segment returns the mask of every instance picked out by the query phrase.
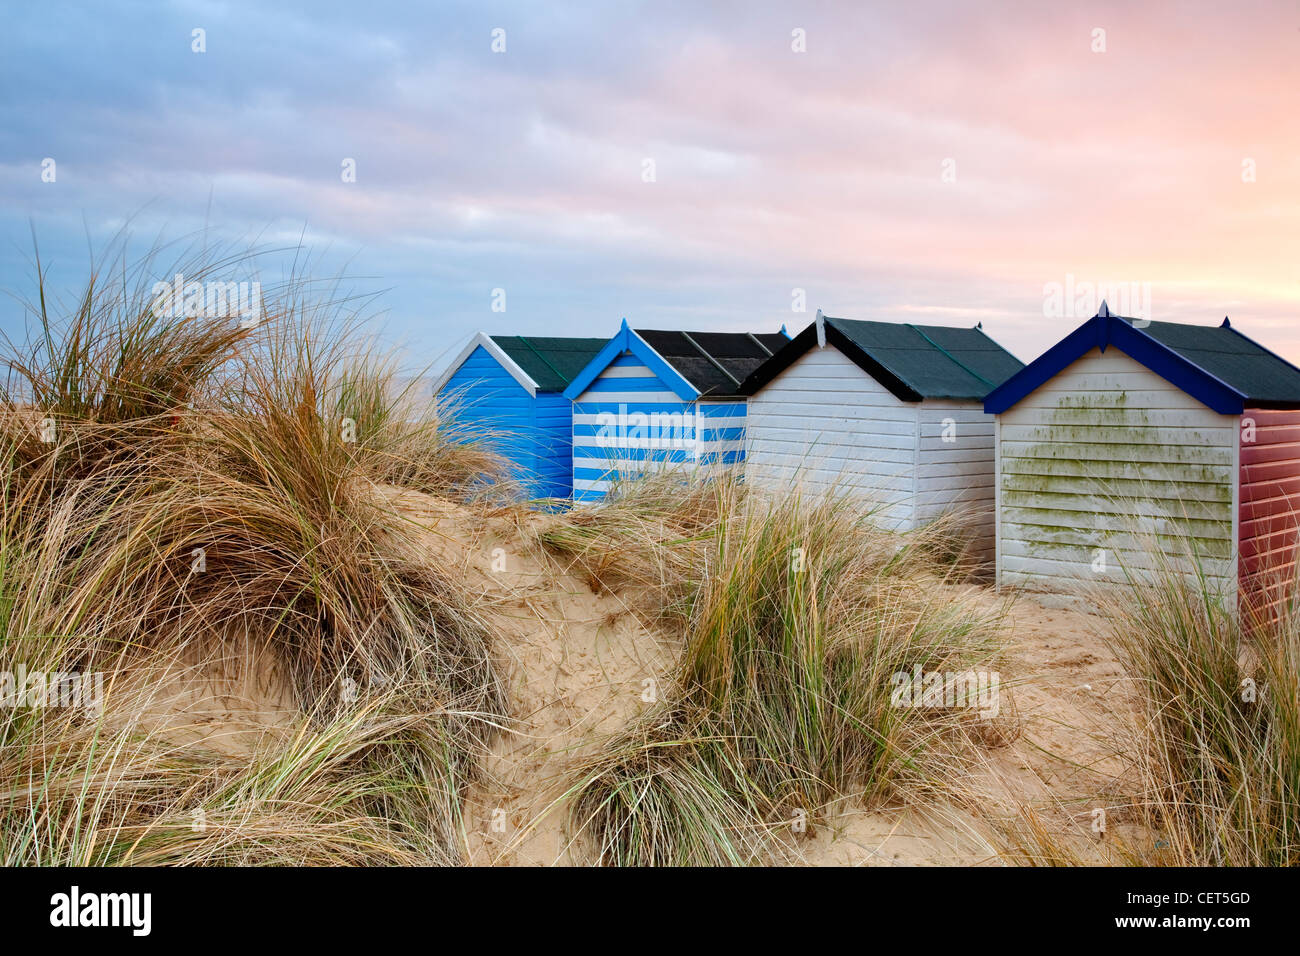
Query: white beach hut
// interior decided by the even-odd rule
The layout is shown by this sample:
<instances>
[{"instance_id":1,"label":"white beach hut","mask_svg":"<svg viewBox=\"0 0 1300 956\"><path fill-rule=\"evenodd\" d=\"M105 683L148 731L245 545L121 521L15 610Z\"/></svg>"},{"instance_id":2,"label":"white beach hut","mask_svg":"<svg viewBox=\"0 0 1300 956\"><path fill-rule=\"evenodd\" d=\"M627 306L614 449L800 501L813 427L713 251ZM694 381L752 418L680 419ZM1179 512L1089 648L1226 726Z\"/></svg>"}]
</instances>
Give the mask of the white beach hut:
<instances>
[{"instance_id":1,"label":"white beach hut","mask_svg":"<svg viewBox=\"0 0 1300 956\"><path fill-rule=\"evenodd\" d=\"M1024 366L978 328L956 328L830 318L818 312L816 320L748 378L741 389L749 394L746 440L746 481L770 487L798 486L815 493L830 490L860 497L885 527L911 529L948 511L961 511L972 528L972 552L985 559L993 554L994 423L981 404L986 394Z\"/></svg>"}]
</instances>

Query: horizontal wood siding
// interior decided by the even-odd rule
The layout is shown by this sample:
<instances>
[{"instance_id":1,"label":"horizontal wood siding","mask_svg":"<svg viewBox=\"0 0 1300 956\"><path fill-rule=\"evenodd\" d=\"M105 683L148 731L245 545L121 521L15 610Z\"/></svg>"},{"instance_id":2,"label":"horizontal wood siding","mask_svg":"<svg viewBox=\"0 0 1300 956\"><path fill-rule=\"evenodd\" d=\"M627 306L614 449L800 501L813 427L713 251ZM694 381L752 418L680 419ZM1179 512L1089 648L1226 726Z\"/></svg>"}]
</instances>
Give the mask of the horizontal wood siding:
<instances>
[{"instance_id":1,"label":"horizontal wood siding","mask_svg":"<svg viewBox=\"0 0 1300 956\"><path fill-rule=\"evenodd\" d=\"M746 430L746 480L758 486L782 491L798 487L814 495L833 490L861 498L865 507L875 510L882 526L902 529L914 526L913 503L918 421L916 404L903 403L832 346L810 350L749 400Z\"/></svg>"},{"instance_id":2,"label":"horizontal wood siding","mask_svg":"<svg viewBox=\"0 0 1300 956\"><path fill-rule=\"evenodd\" d=\"M745 437L747 417L747 404L744 400L724 401L713 401L702 399L697 402L697 432L698 464L702 467L727 467L739 465L745 458Z\"/></svg>"},{"instance_id":3,"label":"horizontal wood siding","mask_svg":"<svg viewBox=\"0 0 1300 956\"><path fill-rule=\"evenodd\" d=\"M1213 583L1229 596L1235 592L1234 502L1236 417L1216 413L1113 347L1103 354L1094 349L1001 416L998 533L999 584L1075 595L1087 587L1122 583L1125 566L1139 575L1152 567L1151 549L1174 555L1194 547Z\"/></svg>"},{"instance_id":4,"label":"horizontal wood siding","mask_svg":"<svg viewBox=\"0 0 1300 956\"><path fill-rule=\"evenodd\" d=\"M920 403L918 410L918 449L915 488L916 521L926 523L946 514L955 515L962 533L969 537L969 553L972 558L985 563L993 561L995 532L994 513L995 484L994 417L983 412L982 403L929 400Z\"/></svg>"},{"instance_id":5,"label":"horizontal wood siding","mask_svg":"<svg viewBox=\"0 0 1300 956\"><path fill-rule=\"evenodd\" d=\"M1246 410L1242 418L1240 457L1241 480L1239 533L1240 547L1240 574L1243 606L1248 606L1258 612L1267 612L1273 609L1293 582L1296 572L1297 526L1300 522L1300 410Z\"/></svg>"},{"instance_id":6,"label":"horizontal wood siding","mask_svg":"<svg viewBox=\"0 0 1300 956\"><path fill-rule=\"evenodd\" d=\"M537 479L533 497L568 498L572 492L573 459L572 436L572 403L559 392L539 392L535 397L534 421L538 437L537 462Z\"/></svg>"},{"instance_id":7,"label":"horizontal wood siding","mask_svg":"<svg viewBox=\"0 0 1300 956\"><path fill-rule=\"evenodd\" d=\"M604 499L615 481L629 479L652 469L693 468L696 460L696 402L684 402L650 368L628 352L613 361L573 403L573 495L575 502Z\"/></svg>"},{"instance_id":8,"label":"horizontal wood siding","mask_svg":"<svg viewBox=\"0 0 1300 956\"><path fill-rule=\"evenodd\" d=\"M458 436L467 441L479 441L490 446L514 463L513 475L524 487L532 498L543 485L538 472L538 451L547 447L546 437L539 434L535 420L534 398L481 346L475 349L443 386L437 397L441 407L452 410L458 426Z\"/></svg>"}]
</instances>

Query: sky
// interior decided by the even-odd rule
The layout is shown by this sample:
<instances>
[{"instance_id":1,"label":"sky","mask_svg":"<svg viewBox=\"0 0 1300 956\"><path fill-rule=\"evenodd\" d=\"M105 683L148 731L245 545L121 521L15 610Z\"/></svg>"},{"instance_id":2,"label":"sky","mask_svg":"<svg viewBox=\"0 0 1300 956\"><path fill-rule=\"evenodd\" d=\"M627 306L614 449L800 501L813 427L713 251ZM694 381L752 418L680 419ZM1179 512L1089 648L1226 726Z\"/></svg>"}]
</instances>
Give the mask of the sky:
<instances>
[{"instance_id":1,"label":"sky","mask_svg":"<svg viewBox=\"0 0 1300 956\"><path fill-rule=\"evenodd\" d=\"M1111 309L1160 320L1232 325L1300 364L1300 3L562 3L212 2L41 4L7 6L0 42L0 293L0 332L21 336L35 281L33 232L52 288L69 296L85 283L92 260L121 236L142 255L158 243L260 248L257 274L270 286L296 262L366 299L373 330L419 364L446 361L474 333L611 336L625 316L634 327L798 332L815 314L942 325L975 325L1028 361L1094 313L1096 287L1111 289Z\"/></svg>"}]
</instances>

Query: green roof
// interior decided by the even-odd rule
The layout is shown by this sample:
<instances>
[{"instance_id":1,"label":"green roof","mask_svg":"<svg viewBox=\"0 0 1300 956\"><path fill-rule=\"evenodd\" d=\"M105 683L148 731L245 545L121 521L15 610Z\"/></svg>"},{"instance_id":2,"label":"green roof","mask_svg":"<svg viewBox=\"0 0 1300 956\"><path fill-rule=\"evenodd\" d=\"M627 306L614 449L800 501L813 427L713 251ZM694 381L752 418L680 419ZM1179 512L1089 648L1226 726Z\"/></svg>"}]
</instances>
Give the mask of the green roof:
<instances>
[{"instance_id":1,"label":"green roof","mask_svg":"<svg viewBox=\"0 0 1300 956\"><path fill-rule=\"evenodd\" d=\"M1243 395L1247 403L1300 403L1300 370L1227 325L1221 326L1208 326L1152 321L1148 324L1136 326L1158 342L1180 355L1202 370Z\"/></svg>"},{"instance_id":2,"label":"green roof","mask_svg":"<svg viewBox=\"0 0 1300 956\"><path fill-rule=\"evenodd\" d=\"M608 342L607 338L529 337L520 336L493 335L491 340L499 347L544 391L562 391L596 356Z\"/></svg>"},{"instance_id":3,"label":"green roof","mask_svg":"<svg viewBox=\"0 0 1300 956\"><path fill-rule=\"evenodd\" d=\"M1021 362L977 328L955 328L824 317L825 323L842 333L848 340L914 393L924 399L982 400L991 390L1024 367Z\"/></svg>"}]
</instances>

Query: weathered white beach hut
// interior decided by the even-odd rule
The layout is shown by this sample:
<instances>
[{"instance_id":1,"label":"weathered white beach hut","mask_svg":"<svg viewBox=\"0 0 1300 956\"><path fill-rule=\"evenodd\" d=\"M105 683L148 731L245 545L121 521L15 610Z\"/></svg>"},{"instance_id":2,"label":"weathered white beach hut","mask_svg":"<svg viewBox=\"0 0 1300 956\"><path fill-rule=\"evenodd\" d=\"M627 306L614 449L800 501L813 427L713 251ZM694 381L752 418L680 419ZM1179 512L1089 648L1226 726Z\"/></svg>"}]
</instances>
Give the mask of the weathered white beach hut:
<instances>
[{"instance_id":1,"label":"weathered white beach hut","mask_svg":"<svg viewBox=\"0 0 1300 956\"><path fill-rule=\"evenodd\" d=\"M815 493L831 490L861 497L882 525L901 530L913 528L950 510L964 513L973 531L972 551L991 558L993 546L994 466L993 420L982 408L985 395L1024 365L979 328L957 328L831 318L819 312L815 320L743 384L750 394L746 436L746 481L770 487L801 487Z\"/></svg>"},{"instance_id":2,"label":"weathered white beach hut","mask_svg":"<svg viewBox=\"0 0 1300 956\"><path fill-rule=\"evenodd\" d=\"M1165 552L1177 564L1187 553L1196 553L1209 584L1230 601L1243 600L1262 610L1275 603L1279 586L1293 575L1300 505L1300 370L1231 327L1226 318L1220 327L1137 320L1112 315L1104 302L1097 314L987 396L984 409L996 417L998 484L996 561L998 584L1058 595L1080 595L1091 585L1123 582L1128 574L1141 575Z\"/></svg>"}]
</instances>

